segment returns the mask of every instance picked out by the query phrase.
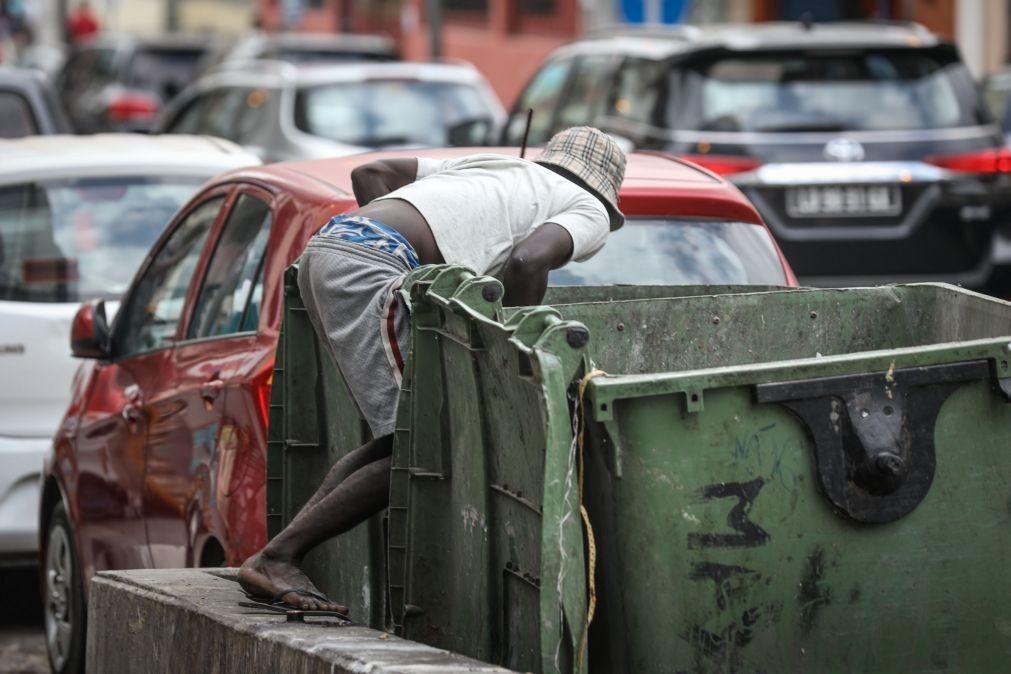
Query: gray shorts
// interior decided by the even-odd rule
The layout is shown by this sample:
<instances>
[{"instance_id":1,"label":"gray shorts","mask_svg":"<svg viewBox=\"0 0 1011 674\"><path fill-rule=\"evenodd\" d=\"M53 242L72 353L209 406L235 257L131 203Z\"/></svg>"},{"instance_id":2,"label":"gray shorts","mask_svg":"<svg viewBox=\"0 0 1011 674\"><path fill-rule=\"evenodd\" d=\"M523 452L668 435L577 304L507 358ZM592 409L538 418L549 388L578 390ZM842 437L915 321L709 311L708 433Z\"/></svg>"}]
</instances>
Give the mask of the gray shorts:
<instances>
[{"instance_id":1,"label":"gray shorts","mask_svg":"<svg viewBox=\"0 0 1011 674\"><path fill-rule=\"evenodd\" d=\"M332 237L316 236L311 239L301 257L298 278L300 294L320 342L327 346L375 438L393 433L402 373L410 342L410 326L408 312L396 293L410 268L398 258L384 252Z\"/></svg>"}]
</instances>

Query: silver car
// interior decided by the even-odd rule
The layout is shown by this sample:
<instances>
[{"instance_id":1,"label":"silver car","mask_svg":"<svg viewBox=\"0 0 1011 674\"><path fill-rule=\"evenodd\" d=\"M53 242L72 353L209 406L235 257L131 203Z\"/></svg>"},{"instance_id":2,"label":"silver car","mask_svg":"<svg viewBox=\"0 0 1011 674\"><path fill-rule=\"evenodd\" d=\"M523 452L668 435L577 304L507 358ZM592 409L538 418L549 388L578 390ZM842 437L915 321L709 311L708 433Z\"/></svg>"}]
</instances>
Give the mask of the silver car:
<instances>
[{"instance_id":1,"label":"silver car","mask_svg":"<svg viewBox=\"0 0 1011 674\"><path fill-rule=\"evenodd\" d=\"M233 140L268 161L341 156L379 148L465 146L481 144L501 126L506 113L484 77L470 64L390 63L359 63L343 65L297 65L273 61L256 61L215 71L201 79L176 99L155 127L162 133L206 134Z\"/></svg>"}]
</instances>

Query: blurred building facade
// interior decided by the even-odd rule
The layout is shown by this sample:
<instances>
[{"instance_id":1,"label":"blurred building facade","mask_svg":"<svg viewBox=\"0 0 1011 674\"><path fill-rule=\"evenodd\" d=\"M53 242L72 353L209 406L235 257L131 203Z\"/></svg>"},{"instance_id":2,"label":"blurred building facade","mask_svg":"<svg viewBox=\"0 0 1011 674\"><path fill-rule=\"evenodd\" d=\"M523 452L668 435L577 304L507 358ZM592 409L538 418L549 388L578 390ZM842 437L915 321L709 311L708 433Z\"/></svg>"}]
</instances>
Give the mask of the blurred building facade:
<instances>
[{"instance_id":1,"label":"blurred building facade","mask_svg":"<svg viewBox=\"0 0 1011 674\"><path fill-rule=\"evenodd\" d=\"M210 32L229 35L239 35L249 30L256 10L254 3L244 0L91 0L91 4L103 18L107 27L112 30L140 34L151 34L163 32L171 28L186 32Z\"/></svg>"},{"instance_id":2,"label":"blurred building facade","mask_svg":"<svg viewBox=\"0 0 1011 674\"><path fill-rule=\"evenodd\" d=\"M142 35L162 33L172 28L187 32L241 35L250 29L257 10L256 0L88 0L98 18L102 31L121 32ZM79 4L79 0L23 0L37 41L47 44L56 44L63 39L64 15Z\"/></svg>"}]
</instances>

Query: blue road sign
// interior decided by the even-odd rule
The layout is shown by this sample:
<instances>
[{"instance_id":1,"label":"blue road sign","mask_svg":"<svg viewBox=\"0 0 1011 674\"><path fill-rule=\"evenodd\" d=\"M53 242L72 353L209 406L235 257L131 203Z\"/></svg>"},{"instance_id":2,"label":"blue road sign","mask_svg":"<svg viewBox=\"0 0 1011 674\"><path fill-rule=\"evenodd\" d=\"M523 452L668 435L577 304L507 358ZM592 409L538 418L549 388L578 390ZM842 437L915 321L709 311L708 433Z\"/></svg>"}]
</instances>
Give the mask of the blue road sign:
<instances>
[{"instance_id":1,"label":"blue road sign","mask_svg":"<svg viewBox=\"0 0 1011 674\"><path fill-rule=\"evenodd\" d=\"M668 24L681 23L690 12L691 0L618 0L620 16L626 23L664 23Z\"/></svg>"}]
</instances>

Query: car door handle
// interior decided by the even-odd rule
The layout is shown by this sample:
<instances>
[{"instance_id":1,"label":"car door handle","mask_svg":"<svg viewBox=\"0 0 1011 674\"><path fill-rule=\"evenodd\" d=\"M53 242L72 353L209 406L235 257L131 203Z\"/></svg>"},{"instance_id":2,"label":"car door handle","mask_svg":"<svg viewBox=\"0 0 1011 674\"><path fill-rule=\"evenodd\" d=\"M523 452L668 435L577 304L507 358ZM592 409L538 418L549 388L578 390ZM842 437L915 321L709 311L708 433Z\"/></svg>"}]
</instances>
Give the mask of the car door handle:
<instances>
[{"instance_id":1,"label":"car door handle","mask_svg":"<svg viewBox=\"0 0 1011 674\"><path fill-rule=\"evenodd\" d=\"M224 383L220 378L216 378L202 384L200 387L200 395L205 401L212 402L218 398L224 387Z\"/></svg>"},{"instance_id":2,"label":"car door handle","mask_svg":"<svg viewBox=\"0 0 1011 674\"><path fill-rule=\"evenodd\" d=\"M128 403L122 408L121 413L123 419L129 423L134 424L139 423L142 419L142 413L140 407L132 403Z\"/></svg>"}]
</instances>

